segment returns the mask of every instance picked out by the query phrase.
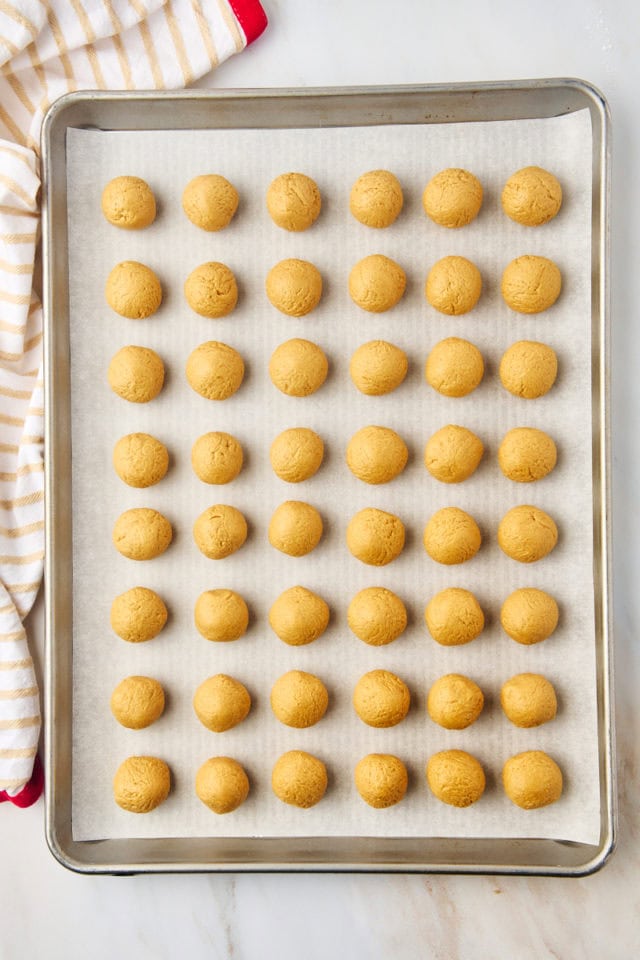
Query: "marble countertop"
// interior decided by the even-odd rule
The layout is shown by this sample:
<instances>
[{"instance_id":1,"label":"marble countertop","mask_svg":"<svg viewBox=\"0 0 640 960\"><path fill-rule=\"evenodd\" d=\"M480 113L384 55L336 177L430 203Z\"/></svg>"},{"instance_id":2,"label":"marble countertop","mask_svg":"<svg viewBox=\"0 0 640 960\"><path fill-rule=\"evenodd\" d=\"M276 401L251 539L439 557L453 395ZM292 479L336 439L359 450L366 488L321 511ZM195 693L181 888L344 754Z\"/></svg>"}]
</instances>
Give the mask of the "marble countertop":
<instances>
[{"instance_id":1,"label":"marble countertop","mask_svg":"<svg viewBox=\"0 0 640 960\"><path fill-rule=\"evenodd\" d=\"M543 958L624 960L640 954L640 818L638 800L640 649L633 626L640 621L640 594L634 580L640 564L640 463L635 432L640 412L640 379L637 375L640 333L636 318L640 287L637 252L640 247L640 194L636 188L640 154L640 61L637 55L640 14L631 0L517 3L495 0L489 5L460 0L441 5L417 0L323 0L314 4L285 0L263 0L271 23L263 38L199 85L227 87L417 83L569 76L585 78L603 89L612 109L614 134L612 286L612 369L614 552L614 609L620 817L618 850L603 871L593 877L575 880L410 876L307 875L144 876L135 878L81 877L62 869L48 852L43 833L43 803L22 812L5 803L0 810L0 957L12 960L42 956L108 958L124 953L139 960L176 956L227 958L353 958L422 957L440 960L483 960L487 957L532 960ZM42 664L42 611L40 605L31 617L34 657Z\"/></svg>"}]
</instances>

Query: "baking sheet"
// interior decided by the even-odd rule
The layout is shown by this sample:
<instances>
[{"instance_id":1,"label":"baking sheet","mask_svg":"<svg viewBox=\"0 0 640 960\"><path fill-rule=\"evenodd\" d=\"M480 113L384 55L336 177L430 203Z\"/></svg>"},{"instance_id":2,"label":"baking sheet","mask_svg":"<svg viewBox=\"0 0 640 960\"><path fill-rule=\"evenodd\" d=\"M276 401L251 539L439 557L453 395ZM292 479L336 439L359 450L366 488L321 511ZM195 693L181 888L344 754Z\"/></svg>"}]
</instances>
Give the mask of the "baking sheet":
<instances>
[{"instance_id":1,"label":"baking sheet","mask_svg":"<svg viewBox=\"0 0 640 960\"><path fill-rule=\"evenodd\" d=\"M74 678L73 833L75 840L107 837L336 835L546 837L594 843L600 830L592 570L590 267L591 139L589 113L548 120L452 125L281 131L68 132L74 503ZM531 162L554 169L566 188L562 214L547 227L530 232L499 213L500 186L512 171ZM421 189L435 171L450 164L470 167L487 190L481 217L463 231L449 232L430 223L420 209ZM556 307L537 317L516 316L500 301L499 278L506 262L524 252L551 256L563 270L564 291ZM565 770L565 794L555 806L526 814L511 805L499 785L502 762L513 753L532 748L549 750ZM388 486L371 488L352 477L342 459L350 435L368 422L389 425L405 438L413 455L404 474ZM483 385L467 399L438 397L423 381L422 368L431 346L448 334L468 337L482 349L488 368ZM516 339L540 339L554 346L561 362L558 384L548 396L527 404L505 393L496 377L502 351ZM190 350L206 339L222 339L241 350L249 371L242 389L223 405L210 403L189 390L182 371ZM334 614L329 630L316 643L294 650L279 642L267 624L267 609L283 589L298 582L326 596ZM404 598L412 622L403 637L384 649L367 648L349 632L345 609L356 590L380 583ZM318 394L300 400L281 396L268 380L267 360L276 345L294 335L320 342L331 360L331 378ZM173 792L162 807L145 817L125 813L112 802L111 778L120 761L130 754L153 753L168 760L174 777ZM463 648L440 648L423 627L423 607L435 592L453 584L475 591L489 619L482 637ZM494 541L499 518L516 503L533 503L552 513L560 528L560 543L550 558L526 567L504 557ZM464 318L443 318L423 300L424 277L433 262L450 252L468 256L480 267L486 285L479 306ZM346 550L343 533L352 514L369 504L400 514L410 534L401 558L381 570L360 565ZM424 781L424 766L431 753L450 747L470 750L484 763L489 782L483 799L467 810L450 809L431 796ZM274 227L264 209L264 193L272 177L288 169L302 169L317 180L325 199L321 220L306 234L289 235ZM473 477L452 489L432 479L421 464L424 444L433 431L451 421L473 428L486 444L485 460ZM522 649L501 633L499 607L511 590L528 584L549 590L561 601L562 623L550 641ZM534 485L515 485L501 475L494 455L504 431L519 424L547 429L559 445L559 465L551 476ZM140 259L158 271L166 297L156 316L140 323L116 317L103 302L104 279L113 265L122 259ZM450 503L471 511L482 527L485 543L475 559L459 567L441 568L424 553L420 534L431 512ZM165 390L152 404L133 407L111 393L105 381L109 358L127 342L151 346L165 358L168 374ZM328 685L332 704L323 722L306 731L290 730L274 720L268 702L271 684L293 667L317 673ZM349 268L372 251L391 255L407 269L409 287L401 304L386 315L365 314L352 304L346 291ZM351 691L361 673L380 667L397 672L410 685L414 703L406 721L388 731L364 726L351 709ZM326 280L322 303L308 318L280 317L264 296L264 277L274 262L289 255L313 260ZM403 388L385 398L362 397L349 382L347 361L356 345L379 336L406 348L412 367ZM368 231L347 214L350 184L362 171L378 166L394 170L405 187L406 209L399 221L386 231ZM221 234L203 234L187 221L180 208L181 190L192 176L214 169L234 182L243 198L235 221ZM160 200L159 219L148 232L124 235L101 220L98 203L103 183L122 172L144 176ZM270 769L282 751L303 748L326 760L331 784L324 801L306 812L283 805L270 793ZM561 705L557 720L537 730L518 731L502 716L498 693L503 680L524 670L543 673L555 683ZM176 539L164 556L141 565L120 556L111 545L111 528L120 511L135 506L156 506L172 520ZM141 646L126 645L111 633L108 613L113 596L138 583L159 590L172 614L161 636ZM169 445L173 466L164 482L145 491L128 489L111 470L111 448L122 434L134 430L150 431ZM447 672L463 672L478 681L488 699L481 719L465 732L443 731L427 718L424 702L431 682ZM199 724L190 706L194 689L217 671L233 674L249 688L255 704L247 721L226 734L214 735ZM182 282L193 267L208 259L221 259L236 272L242 297L232 316L216 322L193 315L182 299ZM316 552L296 561L271 549L265 533L272 510L284 499L307 499L322 512L327 532ZM253 620L246 636L232 645L209 644L192 626L193 604L202 590L220 586L236 588L249 602ZM234 756L247 768L253 787L248 801L229 817L215 817L194 796L193 779L201 761L218 753ZM386 811L372 811L354 792L351 770L362 755L372 751L398 753L407 763L412 781L405 801ZM268 459L269 443L284 427L308 425L325 437L328 458L318 475L302 485L286 485L272 474ZM143 732L120 729L109 713L109 694L120 678L136 672L157 677L167 689L168 708L158 723ZM215 502L229 502L246 513L251 533L245 548L223 561L207 561L192 544L191 526L202 509ZM192 474L188 455L194 438L213 428L227 430L240 438L248 455L245 471L228 487L207 487Z\"/></svg>"}]
</instances>

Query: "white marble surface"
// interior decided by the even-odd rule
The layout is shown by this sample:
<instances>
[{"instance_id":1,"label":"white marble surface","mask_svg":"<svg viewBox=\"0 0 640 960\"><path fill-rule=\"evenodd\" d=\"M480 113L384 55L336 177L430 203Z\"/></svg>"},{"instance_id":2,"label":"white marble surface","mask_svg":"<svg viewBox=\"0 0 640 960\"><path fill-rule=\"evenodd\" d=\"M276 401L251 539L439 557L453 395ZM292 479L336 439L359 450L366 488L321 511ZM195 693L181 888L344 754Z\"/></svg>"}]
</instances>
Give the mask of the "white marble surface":
<instances>
[{"instance_id":1,"label":"white marble surface","mask_svg":"<svg viewBox=\"0 0 640 960\"><path fill-rule=\"evenodd\" d=\"M610 101L614 124L613 273L614 604L621 820L618 851L601 874L582 880L343 876L181 876L92 879L68 873L53 860L43 838L43 803L25 811L0 806L0 957L4 960L89 957L98 960L123 954L141 960L173 957L252 958L404 958L537 960L541 958L623 960L640 954L640 819L638 809L640 647L635 627L640 620L640 593L634 581L640 564L640 458L636 452L640 386L637 370L640 336L634 304L640 303L640 197L637 174L640 158L639 61L640 9L635 0L505 2L378 0L263 0L272 25L255 46L222 67L207 83L223 87L428 82L574 75L600 85ZM35 655L41 660L41 614L34 617Z\"/></svg>"}]
</instances>

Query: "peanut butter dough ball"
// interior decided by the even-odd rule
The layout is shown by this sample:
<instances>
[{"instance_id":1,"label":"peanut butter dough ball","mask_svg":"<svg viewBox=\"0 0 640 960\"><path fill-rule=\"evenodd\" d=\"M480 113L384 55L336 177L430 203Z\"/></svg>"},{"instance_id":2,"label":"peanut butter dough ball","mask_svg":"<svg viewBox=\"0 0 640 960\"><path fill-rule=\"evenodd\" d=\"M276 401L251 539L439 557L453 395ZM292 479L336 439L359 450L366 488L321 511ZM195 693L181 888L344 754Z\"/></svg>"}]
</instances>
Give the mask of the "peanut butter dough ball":
<instances>
[{"instance_id":1,"label":"peanut butter dough ball","mask_svg":"<svg viewBox=\"0 0 640 960\"><path fill-rule=\"evenodd\" d=\"M502 776L505 793L513 803L524 809L537 809L555 802L560 798L563 788L563 779L561 770L554 760L544 752L534 750L521 753L511 757L503 767Z\"/></svg>"},{"instance_id":2,"label":"peanut butter dough ball","mask_svg":"<svg viewBox=\"0 0 640 960\"><path fill-rule=\"evenodd\" d=\"M426 770L427 782L433 794L441 801L453 806L462 808L470 806L482 796L486 783L484 771L479 761L469 753L459 750L446 750L435 754L429 759Z\"/></svg>"},{"instance_id":3,"label":"peanut butter dough ball","mask_svg":"<svg viewBox=\"0 0 640 960\"><path fill-rule=\"evenodd\" d=\"M305 339L294 338L279 345L273 353L269 363L269 375L274 385L284 394L297 397L306 397L318 390L325 382L328 372L328 361L322 349L317 345Z\"/></svg>"},{"instance_id":4,"label":"peanut butter dough ball","mask_svg":"<svg viewBox=\"0 0 640 960\"><path fill-rule=\"evenodd\" d=\"M199 550L210 559L222 559L232 554L242 547L247 537L248 530L246 520L242 513L230 505L216 504L203 511L195 522L193 529L194 540Z\"/></svg>"},{"instance_id":5,"label":"peanut butter dough ball","mask_svg":"<svg viewBox=\"0 0 640 960\"><path fill-rule=\"evenodd\" d=\"M393 514L374 508L365 508L354 515L348 525L346 537L348 547L353 556L367 564L375 566L384 566L396 559L403 550L405 542L405 528L401 520Z\"/></svg>"},{"instance_id":6,"label":"peanut butter dough ball","mask_svg":"<svg viewBox=\"0 0 640 960\"><path fill-rule=\"evenodd\" d=\"M311 312L319 303L322 293L322 277L317 268L310 262L298 259L285 259L276 264L268 273L266 281L266 293L273 306L281 312L291 317L302 317Z\"/></svg>"},{"instance_id":7,"label":"peanut butter dough ball","mask_svg":"<svg viewBox=\"0 0 640 960\"><path fill-rule=\"evenodd\" d=\"M408 461L408 448L400 436L389 428L378 426L367 426L356 432L349 442L346 453L346 462L353 475L370 485L388 483L403 471Z\"/></svg>"},{"instance_id":8,"label":"peanut butter dough ball","mask_svg":"<svg viewBox=\"0 0 640 960\"><path fill-rule=\"evenodd\" d=\"M424 462L427 469L432 476L443 483L460 483L473 474L477 468L483 456L484 446L480 438L467 428L456 425L447 425L432 435L425 447Z\"/></svg>"},{"instance_id":9,"label":"peanut butter dough ball","mask_svg":"<svg viewBox=\"0 0 640 960\"><path fill-rule=\"evenodd\" d=\"M482 205L483 191L480 181L471 172L458 168L448 168L437 173L429 182L424 190L422 199L425 212L435 223L450 228L458 228L467 225L476 218Z\"/></svg>"},{"instance_id":10,"label":"peanut butter dough ball","mask_svg":"<svg viewBox=\"0 0 640 960\"><path fill-rule=\"evenodd\" d=\"M440 313L457 316L468 312L474 308L480 297L482 289L482 280L480 272L476 266L464 257L456 256L447 256L436 262L428 274L425 287L425 294L428 301Z\"/></svg>"},{"instance_id":11,"label":"peanut butter dough ball","mask_svg":"<svg viewBox=\"0 0 640 960\"><path fill-rule=\"evenodd\" d=\"M148 588L137 586L126 591L115 598L112 603L110 614L111 627L120 638L128 642L134 643L145 642L157 636L162 630L166 624L168 616L167 608L159 595Z\"/></svg>"},{"instance_id":12,"label":"peanut butter dough ball","mask_svg":"<svg viewBox=\"0 0 640 960\"><path fill-rule=\"evenodd\" d=\"M404 798L408 784L408 775L405 765L398 757L388 754L369 754L361 759L355 768L354 777L356 788L363 800L371 806L378 809L387 808L394 805Z\"/></svg>"},{"instance_id":13,"label":"peanut butter dough ball","mask_svg":"<svg viewBox=\"0 0 640 960\"><path fill-rule=\"evenodd\" d=\"M233 311L237 303L238 297L238 289L234 274L225 264L218 262L206 262L195 268L186 279L184 286L184 293L188 304L194 312L202 316L215 319L225 317Z\"/></svg>"},{"instance_id":14,"label":"peanut butter dough ball","mask_svg":"<svg viewBox=\"0 0 640 960\"><path fill-rule=\"evenodd\" d=\"M274 223L283 229L293 232L299 232L308 229L317 219L321 210L321 195L318 187L314 180L302 173L290 172L276 177L269 186L266 199L267 209Z\"/></svg>"},{"instance_id":15,"label":"peanut butter dough ball","mask_svg":"<svg viewBox=\"0 0 640 960\"><path fill-rule=\"evenodd\" d=\"M217 733L225 732L242 722L247 716L251 708L251 697L244 685L234 678L224 674L218 674L207 679L197 687L193 699L193 708L200 722L208 729Z\"/></svg>"},{"instance_id":16,"label":"peanut butter dough ball","mask_svg":"<svg viewBox=\"0 0 640 960\"><path fill-rule=\"evenodd\" d=\"M480 383L484 375L484 364L482 355L475 345L466 340L455 337L449 337L436 344L428 356L425 368L425 380L439 393L448 397L463 397L472 392Z\"/></svg>"},{"instance_id":17,"label":"peanut butter dough ball","mask_svg":"<svg viewBox=\"0 0 640 960\"><path fill-rule=\"evenodd\" d=\"M209 400L225 400L234 394L242 384L245 371L244 361L239 353L233 348L224 343L216 341L207 341L194 348L187 361L186 370L187 380L194 391Z\"/></svg>"},{"instance_id":18,"label":"peanut butter dough ball","mask_svg":"<svg viewBox=\"0 0 640 960\"><path fill-rule=\"evenodd\" d=\"M394 726L403 721L409 711L411 697L407 685L397 676L389 671L378 669L364 674L356 684L353 695L353 705L360 719L369 726L377 728L386 728Z\"/></svg>"},{"instance_id":19,"label":"peanut butter dough ball","mask_svg":"<svg viewBox=\"0 0 640 960\"><path fill-rule=\"evenodd\" d=\"M128 230L135 230L147 228L156 218L156 202L153 192L147 182L140 178L132 176L119 176L110 181L104 188L101 200L102 211L108 222L115 226Z\"/></svg>"},{"instance_id":20,"label":"peanut butter dough ball","mask_svg":"<svg viewBox=\"0 0 640 960\"><path fill-rule=\"evenodd\" d=\"M323 530L322 518L316 509L308 503L297 501L285 501L274 511L269 526L269 540L272 546L281 552L294 557L301 557L311 552L318 544L322 536Z\"/></svg>"},{"instance_id":21,"label":"peanut butter dough ball","mask_svg":"<svg viewBox=\"0 0 640 960\"><path fill-rule=\"evenodd\" d=\"M270 701L273 713L281 723L290 727L301 729L311 727L320 721L325 714L328 706L328 692L323 682L313 674L293 669L281 676L275 683L271 690Z\"/></svg>"},{"instance_id":22,"label":"peanut butter dough ball","mask_svg":"<svg viewBox=\"0 0 640 960\"><path fill-rule=\"evenodd\" d=\"M380 254L373 254L362 259L352 268L349 278L349 292L353 301L365 311L377 313L387 311L396 305L403 296L406 286L406 273L394 260Z\"/></svg>"},{"instance_id":23,"label":"peanut butter dough ball","mask_svg":"<svg viewBox=\"0 0 640 960\"><path fill-rule=\"evenodd\" d=\"M324 444L320 436L311 429L298 427L285 430L273 441L270 450L270 460L273 470L280 479L292 483L298 483L306 480L315 475L322 463L324 455Z\"/></svg>"},{"instance_id":24,"label":"peanut butter dough ball","mask_svg":"<svg viewBox=\"0 0 640 960\"><path fill-rule=\"evenodd\" d=\"M165 374L163 361L154 350L140 346L131 345L121 348L111 359L108 370L108 381L112 390L123 399L136 403L145 403L154 399L162 390Z\"/></svg>"},{"instance_id":25,"label":"peanut butter dough ball","mask_svg":"<svg viewBox=\"0 0 640 960\"><path fill-rule=\"evenodd\" d=\"M484 629L485 621L483 612L476 598L470 591L460 588L447 588L435 595L428 604L425 610L425 621L433 639L445 646L452 646L466 644L477 638Z\"/></svg>"},{"instance_id":26,"label":"peanut butter dough ball","mask_svg":"<svg viewBox=\"0 0 640 960\"><path fill-rule=\"evenodd\" d=\"M155 558L162 554L171 543L173 534L170 522L159 512L150 508L133 508L122 513L114 525L112 537L114 545L121 554L129 559L141 561Z\"/></svg>"},{"instance_id":27,"label":"peanut butter dough ball","mask_svg":"<svg viewBox=\"0 0 640 960\"><path fill-rule=\"evenodd\" d=\"M562 203L562 191L560 183L553 174L537 166L529 166L519 170L508 179L503 189L501 199L502 207L506 215L515 221L526 226L538 226L546 223L557 215Z\"/></svg>"},{"instance_id":28,"label":"peanut butter dough ball","mask_svg":"<svg viewBox=\"0 0 640 960\"><path fill-rule=\"evenodd\" d=\"M555 718L557 711L557 700L555 690L551 682L541 675L532 673L523 673L512 677L504 683L501 689L500 700L502 708L506 716L515 726L523 728L530 728L538 726Z\"/></svg>"},{"instance_id":29,"label":"peanut butter dough ball","mask_svg":"<svg viewBox=\"0 0 640 960\"><path fill-rule=\"evenodd\" d=\"M124 261L114 267L106 280L105 295L108 305L118 314L129 319L146 319L156 312L162 301L162 290L160 282L155 272L145 265L136 261Z\"/></svg>"},{"instance_id":30,"label":"peanut butter dough ball","mask_svg":"<svg viewBox=\"0 0 640 960\"><path fill-rule=\"evenodd\" d=\"M220 485L226 484L234 480L241 471L244 459L242 446L236 438L226 432L216 431L201 435L195 442L192 448L191 457L192 468L199 479L206 483Z\"/></svg>"},{"instance_id":31,"label":"peanut butter dough ball","mask_svg":"<svg viewBox=\"0 0 640 960\"><path fill-rule=\"evenodd\" d=\"M463 563L475 556L481 546L482 538L479 527L473 517L459 508L447 507L436 511L429 520L424 531L423 540L425 549L431 558L442 564L451 565Z\"/></svg>"},{"instance_id":32,"label":"peanut butter dough ball","mask_svg":"<svg viewBox=\"0 0 640 960\"><path fill-rule=\"evenodd\" d=\"M391 225L398 217L403 207L403 192L399 181L392 173L386 170L374 170L363 174L358 178L351 189L350 198L350 210L352 214L360 223L373 228L385 228Z\"/></svg>"},{"instance_id":33,"label":"peanut butter dough ball","mask_svg":"<svg viewBox=\"0 0 640 960\"><path fill-rule=\"evenodd\" d=\"M386 341L380 340L374 340L361 345L352 356L350 364L350 375L354 384L364 395L379 396L392 392L404 381L408 370L408 361L406 353L398 347Z\"/></svg>"},{"instance_id":34,"label":"peanut butter dough ball","mask_svg":"<svg viewBox=\"0 0 640 960\"><path fill-rule=\"evenodd\" d=\"M432 720L446 729L460 730L466 728L475 722L481 714L484 704L484 697L481 689L474 681L464 675L456 674L450 674L441 677L434 683L430 689L427 700L427 710Z\"/></svg>"},{"instance_id":35,"label":"peanut butter dough ball","mask_svg":"<svg viewBox=\"0 0 640 960\"><path fill-rule=\"evenodd\" d=\"M558 606L554 598L544 591L534 588L522 588L513 592L505 601L501 610L501 624L506 633L516 642L526 645L538 643L548 638L556 629L559 618Z\"/></svg>"},{"instance_id":36,"label":"peanut butter dough ball","mask_svg":"<svg viewBox=\"0 0 640 960\"><path fill-rule=\"evenodd\" d=\"M305 809L312 807L322 799L326 791L328 783L327 771L324 763L313 755L299 750L292 750L282 755L276 762L272 771L272 788L276 796L285 803Z\"/></svg>"},{"instance_id":37,"label":"peanut butter dough ball","mask_svg":"<svg viewBox=\"0 0 640 960\"><path fill-rule=\"evenodd\" d=\"M249 613L246 603L241 595L232 590L226 589L215 589L202 592L195 603L194 618L196 627L201 635L207 640L219 642L229 642L237 640L246 632L249 621Z\"/></svg>"},{"instance_id":38,"label":"peanut butter dough ball","mask_svg":"<svg viewBox=\"0 0 640 960\"><path fill-rule=\"evenodd\" d=\"M295 586L284 591L273 604L269 612L269 622L272 629L281 640L291 646L306 645L318 639L327 628L330 616L329 606L323 598L302 586Z\"/></svg>"},{"instance_id":39,"label":"peanut butter dough ball","mask_svg":"<svg viewBox=\"0 0 640 960\"><path fill-rule=\"evenodd\" d=\"M144 433L133 433L123 437L116 443L113 453L113 464L117 474L128 485L137 488L146 488L159 482L166 474L169 463L169 456L166 446L151 435Z\"/></svg>"},{"instance_id":40,"label":"peanut butter dough ball","mask_svg":"<svg viewBox=\"0 0 640 960\"><path fill-rule=\"evenodd\" d=\"M199 175L191 180L185 188L182 197L183 210L190 221L203 230L211 232L221 230L228 226L235 214L238 206L239 200L238 194L234 186L223 176L216 174Z\"/></svg>"},{"instance_id":41,"label":"peanut butter dough ball","mask_svg":"<svg viewBox=\"0 0 640 960\"><path fill-rule=\"evenodd\" d=\"M509 307L518 313L527 314L537 314L551 307L557 300L561 292L562 280L560 271L554 262L544 256L524 255L513 260L504 270L501 285L502 296Z\"/></svg>"},{"instance_id":42,"label":"peanut butter dough ball","mask_svg":"<svg viewBox=\"0 0 640 960\"><path fill-rule=\"evenodd\" d=\"M163 760L152 756L130 756L120 765L114 777L113 788L115 802L124 810L134 813L148 813L164 802L169 794L171 783L169 767Z\"/></svg>"},{"instance_id":43,"label":"peanut butter dough ball","mask_svg":"<svg viewBox=\"0 0 640 960\"><path fill-rule=\"evenodd\" d=\"M122 680L113 691L110 701L110 705L113 716L122 726L131 729L143 729L154 723L163 714L165 703L165 697L162 685L155 679L144 676L131 676Z\"/></svg>"},{"instance_id":44,"label":"peanut butter dough ball","mask_svg":"<svg viewBox=\"0 0 640 960\"><path fill-rule=\"evenodd\" d=\"M557 374L557 357L553 349L547 345L533 341L520 341L511 345L504 354L500 364L499 373L502 384L513 395L527 399L536 399L546 394L554 385Z\"/></svg>"},{"instance_id":45,"label":"peanut butter dough ball","mask_svg":"<svg viewBox=\"0 0 640 960\"><path fill-rule=\"evenodd\" d=\"M509 430L502 441L498 451L499 466L506 477L517 482L530 482L545 478L554 468L557 461L557 450L553 439L543 431L528 427L522 427Z\"/></svg>"},{"instance_id":46,"label":"peanut butter dough ball","mask_svg":"<svg viewBox=\"0 0 640 960\"><path fill-rule=\"evenodd\" d=\"M551 552L557 544L558 532L555 522L548 514L536 507L529 505L521 505L513 508L506 513L500 522L497 537L499 545L505 554L515 560L524 563L536 562Z\"/></svg>"},{"instance_id":47,"label":"peanut butter dough ball","mask_svg":"<svg viewBox=\"0 0 640 960\"><path fill-rule=\"evenodd\" d=\"M360 640L372 646L381 646L391 643L403 633L407 625L407 613L405 605L395 593L383 587L369 587L358 592L350 602L347 615L349 627Z\"/></svg>"},{"instance_id":48,"label":"peanut butter dough ball","mask_svg":"<svg viewBox=\"0 0 640 960\"><path fill-rule=\"evenodd\" d=\"M215 813L220 815L232 812L240 806L247 798L250 787L247 775L243 767L235 759L227 757L214 757L205 761L197 771L195 783L196 794L201 801Z\"/></svg>"}]
</instances>

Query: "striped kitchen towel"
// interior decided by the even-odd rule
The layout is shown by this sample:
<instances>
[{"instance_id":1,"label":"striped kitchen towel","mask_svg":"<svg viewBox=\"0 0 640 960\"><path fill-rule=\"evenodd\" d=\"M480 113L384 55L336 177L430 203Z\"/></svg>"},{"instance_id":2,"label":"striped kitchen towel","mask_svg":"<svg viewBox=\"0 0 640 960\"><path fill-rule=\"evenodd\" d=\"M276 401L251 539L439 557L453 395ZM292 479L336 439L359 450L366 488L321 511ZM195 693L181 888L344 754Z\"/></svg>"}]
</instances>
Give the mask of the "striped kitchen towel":
<instances>
[{"instance_id":1,"label":"striped kitchen towel","mask_svg":"<svg viewBox=\"0 0 640 960\"><path fill-rule=\"evenodd\" d=\"M42 311L33 280L39 221L39 138L42 119L49 105L63 94L76 89L156 89L185 87L260 36L267 22L259 0L0 0L0 798L23 806L37 798L41 778L34 766L41 723L38 689L23 623L40 586L44 551L42 345Z\"/></svg>"}]
</instances>

